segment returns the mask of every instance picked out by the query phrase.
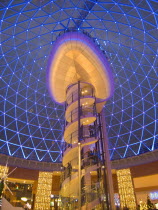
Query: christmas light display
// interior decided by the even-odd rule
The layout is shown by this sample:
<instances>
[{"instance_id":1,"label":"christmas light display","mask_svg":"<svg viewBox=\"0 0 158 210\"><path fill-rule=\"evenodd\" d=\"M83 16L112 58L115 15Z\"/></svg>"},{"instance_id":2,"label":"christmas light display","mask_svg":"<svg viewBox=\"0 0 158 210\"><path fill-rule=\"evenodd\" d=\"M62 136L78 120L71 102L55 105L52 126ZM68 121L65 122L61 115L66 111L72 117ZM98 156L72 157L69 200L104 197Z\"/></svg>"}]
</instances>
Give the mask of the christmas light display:
<instances>
[{"instance_id":1,"label":"christmas light display","mask_svg":"<svg viewBox=\"0 0 158 210\"><path fill-rule=\"evenodd\" d=\"M128 168L129 169L125 169L117 170L117 175L118 185L120 200L121 208L125 208L126 207L130 209L131 210L136 210L136 199L135 197L134 188L131 175L130 169Z\"/></svg>"},{"instance_id":2,"label":"christmas light display","mask_svg":"<svg viewBox=\"0 0 158 210\"><path fill-rule=\"evenodd\" d=\"M50 172L39 172L39 174L37 190L35 201L35 209L38 210L50 210L51 193L52 187L52 173Z\"/></svg>"}]
</instances>

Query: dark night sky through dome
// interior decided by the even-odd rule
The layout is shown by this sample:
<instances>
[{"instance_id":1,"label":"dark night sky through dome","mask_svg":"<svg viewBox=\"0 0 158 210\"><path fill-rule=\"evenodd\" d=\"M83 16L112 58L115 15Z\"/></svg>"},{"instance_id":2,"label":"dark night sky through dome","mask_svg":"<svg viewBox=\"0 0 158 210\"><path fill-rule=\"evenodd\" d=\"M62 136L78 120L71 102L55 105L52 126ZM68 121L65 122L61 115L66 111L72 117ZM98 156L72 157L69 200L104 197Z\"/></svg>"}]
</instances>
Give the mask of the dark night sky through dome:
<instances>
[{"instance_id":1,"label":"dark night sky through dome","mask_svg":"<svg viewBox=\"0 0 158 210\"><path fill-rule=\"evenodd\" d=\"M1 97L0 101L1 111L1 120L0 153L11 156L40 161L55 162L61 162L61 144L64 119L63 107L53 102L48 92L46 85L46 75L47 63L52 46L59 34L71 28L75 30L88 32L98 45L105 51L112 68L115 82L115 91L114 95L108 102L105 107L110 155L112 160L135 156L140 154L158 149L158 142L156 128L156 92L158 65L158 12L158 4L157 0L55 0L51 1L47 0L0 0L0 12L1 16L0 29L0 66L1 74L0 79Z\"/></svg>"}]
</instances>

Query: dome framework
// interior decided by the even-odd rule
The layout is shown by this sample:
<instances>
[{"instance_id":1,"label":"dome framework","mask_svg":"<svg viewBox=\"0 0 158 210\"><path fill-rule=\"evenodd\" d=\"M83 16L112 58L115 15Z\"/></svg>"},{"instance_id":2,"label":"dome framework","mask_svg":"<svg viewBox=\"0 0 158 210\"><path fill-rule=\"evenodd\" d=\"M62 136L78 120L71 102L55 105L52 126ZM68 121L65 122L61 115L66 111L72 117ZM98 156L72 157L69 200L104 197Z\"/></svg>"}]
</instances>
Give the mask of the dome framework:
<instances>
[{"instance_id":1,"label":"dome framework","mask_svg":"<svg viewBox=\"0 0 158 210\"><path fill-rule=\"evenodd\" d=\"M0 44L1 54L0 62L1 70L1 129L0 152L7 155L32 160L51 162L61 162L61 146L63 123L63 108L59 105L51 101L46 85L46 71L48 59L52 46L54 42L60 34L70 29L87 32L106 53L113 70L115 85L115 92L113 97L106 105L105 109L108 134L109 138L111 159L115 160L137 155L158 149L158 142L156 134L156 94L158 57L157 50L157 2L144 0L138 1L113 0L113 1L78 0L58 1L22 1L19 3L13 0L9 1L0 1L1 13L1 46Z\"/></svg>"}]
</instances>

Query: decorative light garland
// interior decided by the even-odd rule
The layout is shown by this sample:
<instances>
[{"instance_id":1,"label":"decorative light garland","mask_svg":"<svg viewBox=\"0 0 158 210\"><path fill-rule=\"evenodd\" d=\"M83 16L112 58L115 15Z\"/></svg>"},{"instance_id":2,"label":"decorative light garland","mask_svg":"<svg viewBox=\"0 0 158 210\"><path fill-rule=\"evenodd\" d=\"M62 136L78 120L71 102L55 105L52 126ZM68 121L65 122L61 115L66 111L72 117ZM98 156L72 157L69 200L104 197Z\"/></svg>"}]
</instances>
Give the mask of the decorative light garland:
<instances>
[{"instance_id":1,"label":"decorative light garland","mask_svg":"<svg viewBox=\"0 0 158 210\"><path fill-rule=\"evenodd\" d=\"M52 187L52 172L39 172L39 176L38 180L37 191L35 201L35 209L38 210L50 210L51 193Z\"/></svg>"},{"instance_id":2,"label":"decorative light garland","mask_svg":"<svg viewBox=\"0 0 158 210\"><path fill-rule=\"evenodd\" d=\"M134 190L134 188L131 175L130 169L128 168L129 169L125 169L117 170L117 176L119 192L121 207L122 208L127 207L131 210L135 210L136 208L136 200Z\"/></svg>"},{"instance_id":3,"label":"decorative light garland","mask_svg":"<svg viewBox=\"0 0 158 210\"><path fill-rule=\"evenodd\" d=\"M8 173L9 168L5 166L0 165L0 178L1 178L7 175Z\"/></svg>"}]
</instances>

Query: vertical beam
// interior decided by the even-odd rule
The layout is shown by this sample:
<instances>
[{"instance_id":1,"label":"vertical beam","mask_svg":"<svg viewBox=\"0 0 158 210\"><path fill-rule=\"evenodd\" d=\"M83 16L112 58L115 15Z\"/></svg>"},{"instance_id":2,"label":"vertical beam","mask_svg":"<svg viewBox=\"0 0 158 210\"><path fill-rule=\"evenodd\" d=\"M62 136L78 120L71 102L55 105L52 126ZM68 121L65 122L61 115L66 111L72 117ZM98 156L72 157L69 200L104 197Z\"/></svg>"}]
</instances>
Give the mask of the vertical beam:
<instances>
[{"instance_id":1,"label":"vertical beam","mask_svg":"<svg viewBox=\"0 0 158 210\"><path fill-rule=\"evenodd\" d=\"M51 199L50 197L52 189L52 172L39 172L39 176L38 180L37 191L36 195L34 208L35 210L39 210L43 209L48 210L50 209L50 199Z\"/></svg>"},{"instance_id":2,"label":"vertical beam","mask_svg":"<svg viewBox=\"0 0 158 210\"><path fill-rule=\"evenodd\" d=\"M101 114L102 127L103 137L104 150L105 158L105 163L107 175L108 185L109 193L110 209L115 210L114 196L113 183L111 169L111 164L109 151L108 144L108 137L106 129L106 125L105 118L104 109L102 109Z\"/></svg>"},{"instance_id":3,"label":"vertical beam","mask_svg":"<svg viewBox=\"0 0 158 210\"><path fill-rule=\"evenodd\" d=\"M126 207L130 209L130 210L134 210L137 209L136 204L136 200L135 196L134 187L131 175L130 168L126 168L128 169L124 169L118 170L116 171L117 175L118 184L119 192L121 207L122 208Z\"/></svg>"},{"instance_id":4,"label":"vertical beam","mask_svg":"<svg viewBox=\"0 0 158 210\"><path fill-rule=\"evenodd\" d=\"M78 195L78 210L82 209L81 208L81 145L80 140L81 136L80 131L80 116L81 118L80 114L81 116L80 111L80 81L78 81L78 192L79 190Z\"/></svg>"},{"instance_id":5,"label":"vertical beam","mask_svg":"<svg viewBox=\"0 0 158 210\"><path fill-rule=\"evenodd\" d=\"M109 203L110 202L109 199L108 186L107 181L108 183L107 176L105 166L106 165L105 162L105 151L103 141L104 141L103 134L103 130L102 126L101 117L100 113L98 114L100 133L100 147L99 147L101 150L102 158L102 162L103 166L102 167L103 175L104 191L104 192L106 196L106 206L107 210L110 210ZM104 204L103 202L102 204L103 210L105 209Z\"/></svg>"},{"instance_id":6,"label":"vertical beam","mask_svg":"<svg viewBox=\"0 0 158 210\"><path fill-rule=\"evenodd\" d=\"M81 210L81 144L79 141L78 146L78 191L79 189L78 198L78 210Z\"/></svg>"},{"instance_id":7,"label":"vertical beam","mask_svg":"<svg viewBox=\"0 0 158 210\"><path fill-rule=\"evenodd\" d=\"M81 135L80 132L80 119L81 115L80 104L80 81L78 81L78 142L80 142Z\"/></svg>"},{"instance_id":8,"label":"vertical beam","mask_svg":"<svg viewBox=\"0 0 158 210\"><path fill-rule=\"evenodd\" d=\"M32 191L32 199L33 197L32 205L31 209L33 210L34 209L35 201L35 197L37 192L37 188L38 182L36 179L33 184Z\"/></svg>"}]
</instances>

